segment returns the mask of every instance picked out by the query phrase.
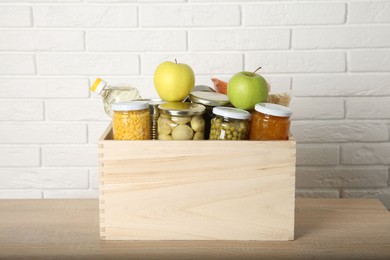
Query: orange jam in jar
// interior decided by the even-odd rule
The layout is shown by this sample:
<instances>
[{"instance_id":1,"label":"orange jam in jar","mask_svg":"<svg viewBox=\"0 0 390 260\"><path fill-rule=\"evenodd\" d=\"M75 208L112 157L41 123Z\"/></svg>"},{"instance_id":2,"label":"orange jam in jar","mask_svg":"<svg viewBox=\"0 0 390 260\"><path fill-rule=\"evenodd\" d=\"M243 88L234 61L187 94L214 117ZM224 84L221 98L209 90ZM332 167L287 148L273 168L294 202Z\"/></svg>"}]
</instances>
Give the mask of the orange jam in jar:
<instances>
[{"instance_id":1,"label":"orange jam in jar","mask_svg":"<svg viewBox=\"0 0 390 260\"><path fill-rule=\"evenodd\" d=\"M250 140L288 140L290 125L290 118L292 114L291 110L287 107L275 104L267 103L260 103L255 105L255 109L252 114L251 128L250 135Z\"/></svg>"}]
</instances>

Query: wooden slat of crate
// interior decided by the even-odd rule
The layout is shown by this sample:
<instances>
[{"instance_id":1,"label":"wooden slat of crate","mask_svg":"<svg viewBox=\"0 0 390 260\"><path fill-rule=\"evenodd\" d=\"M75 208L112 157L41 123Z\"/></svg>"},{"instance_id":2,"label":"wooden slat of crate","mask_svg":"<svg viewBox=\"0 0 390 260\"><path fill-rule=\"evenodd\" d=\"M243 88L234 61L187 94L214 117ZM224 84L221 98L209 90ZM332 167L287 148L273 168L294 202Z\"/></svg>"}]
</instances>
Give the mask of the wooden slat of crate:
<instances>
[{"instance_id":1,"label":"wooden slat of crate","mask_svg":"<svg viewBox=\"0 0 390 260\"><path fill-rule=\"evenodd\" d=\"M295 140L261 142L257 141L111 141L112 132L108 129L102 137L99 144L100 180L101 238L109 240L292 240L294 235L295 169Z\"/></svg>"}]
</instances>

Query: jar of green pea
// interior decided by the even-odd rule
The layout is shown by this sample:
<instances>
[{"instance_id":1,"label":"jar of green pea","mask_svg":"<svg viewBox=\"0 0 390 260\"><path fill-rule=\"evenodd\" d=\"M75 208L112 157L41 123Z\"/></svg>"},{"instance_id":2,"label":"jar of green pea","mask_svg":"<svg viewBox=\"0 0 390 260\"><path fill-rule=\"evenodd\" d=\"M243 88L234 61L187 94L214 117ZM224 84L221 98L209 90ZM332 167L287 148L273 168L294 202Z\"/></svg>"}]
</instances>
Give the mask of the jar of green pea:
<instances>
[{"instance_id":1,"label":"jar of green pea","mask_svg":"<svg viewBox=\"0 0 390 260\"><path fill-rule=\"evenodd\" d=\"M209 140L247 140L249 136L250 126L250 122L251 114L244 110L228 107L216 107L212 109L215 116L211 121L211 125L210 134Z\"/></svg>"}]
</instances>

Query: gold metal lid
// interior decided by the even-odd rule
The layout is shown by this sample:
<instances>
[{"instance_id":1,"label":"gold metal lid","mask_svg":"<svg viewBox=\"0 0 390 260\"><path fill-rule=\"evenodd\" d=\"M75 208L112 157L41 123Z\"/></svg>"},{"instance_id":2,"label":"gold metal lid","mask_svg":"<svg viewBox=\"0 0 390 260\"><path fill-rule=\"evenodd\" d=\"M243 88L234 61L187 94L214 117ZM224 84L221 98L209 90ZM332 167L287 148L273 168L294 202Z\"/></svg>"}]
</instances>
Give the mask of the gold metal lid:
<instances>
[{"instance_id":1,"label":"gold metal lid","mask_svg":"<svg viewBox=\"0 0 390 260\"><path fill-rule=\"evenodd\" d=\"M227 95L215 92L194 91L189 94L190 99L192 102L202 104L208 106L215 106L213 107L220 106L226 106L230 104L229 100Z\"/></svg>"},{"instance_id":2,"label":"gold metal lid","mask_svg":"<svg viewBox=\"0 0 390 260\"><path fill-rule=\"evenodd\" d=\"M168 102L162 104L158 106L159 109L161 114L165 114L173 116L190 116L203 114L205 110L205 106L204 106L200 104L184 102Z\"/></svg>"}]
</instances>

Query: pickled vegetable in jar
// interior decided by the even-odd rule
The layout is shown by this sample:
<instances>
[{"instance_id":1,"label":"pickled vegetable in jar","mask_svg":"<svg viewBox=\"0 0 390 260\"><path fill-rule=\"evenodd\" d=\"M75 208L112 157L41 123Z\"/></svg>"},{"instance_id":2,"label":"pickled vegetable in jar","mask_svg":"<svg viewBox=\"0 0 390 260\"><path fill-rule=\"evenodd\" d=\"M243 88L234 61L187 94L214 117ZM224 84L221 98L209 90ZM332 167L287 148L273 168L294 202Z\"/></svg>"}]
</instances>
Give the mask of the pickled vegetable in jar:
<instances>
[{"instance_id":1,"label":"pickled vegetable in jar","mask_svg":"<svg viewBox=\"0 0 390 260\"><path fill-rule=\"evenodd\" d=\"M211 120L214 116L212 112L213 108L219 106L229 106L230 104L229 100L227 95L214 92L198 91L194 91L189 94L189 97L191 101L191 102L201 104L205 106L205 112L203 116L205 121L205 139L209 139L211 124Z\"/></svg>"},{"instance_id":2,"label":"pickled vegetable in jar","mask_svg":"<svg viewBox=\"0 0 390 260\"><path fill-rule=\"evenodd\" d=\"M150 139L150 118L149 107L148 102L136 101L126 102L116 103L112 104L112 109L114 113L112 120L113 130L113 140L146 140Z\"/></svg>"},{"instance_id":3,"label":"pickled vegetable in jar","mask_svg":"<svg viewBox=\"0 0 390 260\"><path fill-rule=\"evenodd\" d=\"M252 118L250 136L250 140L289 140L290 118L293 112L287 107L275 104L267 103L260 103L255 105L255 109L252 114Z\"/></svg>"},{"instance_id":4,"label":"pickled vegetable in jar","mask_svg":"<svg viewBox=\"0 0 390 260\"><path fill-rule=\"evenodd\" d=\"M227 107L216 107L213 109L213 113L215 116L211 121L211 127L209 140L247 140L249 135L251 114L247 111L235 108Z\"/></svg>"},{"instance_id":5,"label":"pickled vegetable in jar","mask_svg":"<svg viewBox=\"0 0 390 260\"><path fill-rule=\"evenodd\" d=\"M202 116L205 110L204 106L200 104L189 103L185 102L168 102L158 106L160 114L157 124L158 140L204 140L204 132L205 122Z\"/></svg>"}]
</instances>

